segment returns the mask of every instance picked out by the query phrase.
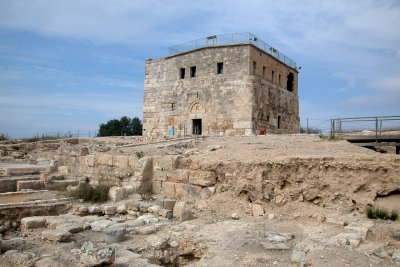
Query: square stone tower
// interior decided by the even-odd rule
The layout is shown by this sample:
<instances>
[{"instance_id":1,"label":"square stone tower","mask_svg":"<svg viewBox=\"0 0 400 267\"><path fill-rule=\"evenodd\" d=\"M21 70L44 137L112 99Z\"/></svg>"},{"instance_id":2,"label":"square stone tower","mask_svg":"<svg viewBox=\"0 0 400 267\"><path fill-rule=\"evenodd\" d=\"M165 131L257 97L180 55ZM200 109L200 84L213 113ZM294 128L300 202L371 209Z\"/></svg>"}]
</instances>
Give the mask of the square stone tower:
<instances>
[{"instance_id":1,"label":"square stone tower","mask_svg":"<svg viewBox=\"0 0 400 267\"><path fill-rule=\"evenodd\" d=\"M156 60L146 59L144 102L143 135L149 137L196 135L243 135L271 133L298 133L300 128L299 121L298 86L298 73L295 62L250 33L211 36L172 47L169 56Z\"/></svg>"}]
</instances>

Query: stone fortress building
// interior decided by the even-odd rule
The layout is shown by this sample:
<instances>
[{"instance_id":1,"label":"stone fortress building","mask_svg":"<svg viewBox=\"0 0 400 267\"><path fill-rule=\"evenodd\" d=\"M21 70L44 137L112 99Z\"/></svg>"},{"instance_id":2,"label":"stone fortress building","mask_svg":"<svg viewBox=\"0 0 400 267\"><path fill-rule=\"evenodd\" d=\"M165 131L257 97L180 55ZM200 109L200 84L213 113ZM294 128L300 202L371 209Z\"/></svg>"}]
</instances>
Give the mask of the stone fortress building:
<instances>
[{"instance_id":1,"label":"stone fortress building","mask_svg":"<svg viewBox=\"0 0 400 267\"><path fill-rule=\"evenodd\" d=\"M273 133L298 133L300 128L299 119L298 84L298 72L295 62L250 33L212 36L171 47L169 56L156 60L146 59L144 102L143 135L149 137L195 135L243 135Z\"/></svg>"}]
</instances>

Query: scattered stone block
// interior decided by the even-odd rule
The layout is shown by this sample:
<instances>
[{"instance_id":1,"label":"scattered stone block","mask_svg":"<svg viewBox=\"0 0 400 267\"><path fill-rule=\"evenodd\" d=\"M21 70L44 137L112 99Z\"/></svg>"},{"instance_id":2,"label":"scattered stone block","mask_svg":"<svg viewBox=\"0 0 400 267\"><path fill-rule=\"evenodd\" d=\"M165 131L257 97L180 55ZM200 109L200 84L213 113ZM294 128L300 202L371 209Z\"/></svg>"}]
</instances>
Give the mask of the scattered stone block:
<instances>
[{"instance_id":1,"label":"scattered stone block","mask_svg":"<svg viewBox=\"0 0 400 267\"><path fill-rule=\"evenodd\" d=\"M129 201L125 203L126 207L128 211L130 210L134 211L138 211L139 210L139 206L137 202L135 201Z\"/></svg>"},{"instance_id":2,"label":"scattered stone block","mask_svg":"<svg viewBox=\"0 0 400 267\"><path fill-rule=\"evenodd\" d=\"M153 215L149 214L145 214L147 215L143 215L137 218L138 221L142 220L144 224L148 224L155 223L159 221L159 219Z\"/></svg>"},{"instance_id":3,"label":"scattered stone block","mask_svg":"<svg viewBox=\"0 0 400 267\"><path fill-rule=\"evenodd\" d=\"M155 214L159 214L158 213L160 209L160 206L158 205L154 205L148 208L148 212Z\"/></svg>"},{"instance_id":4,"label":"scattered stone block","mask_svg":"<svg viewBox=\"0 0 400 267\"><path fill-rule=\"evenodd\" d=\"M252 204L252 213L254 217L256 217L263 216L264 214L264 209L262 205L258 204L254 204L253 206Z\"/></svg>"},{"instance_id":5,"label":"scattered stone block","mask_svg":"<svg viewBox=\"0 0 400 267\"><path fill-rule=\"evenodd\" d=\"M344 227L344 229L348 231L354 232L360 235L363 239L364 240L366 240L369 232L370 232L369 227L373 226L371 225L364 225L354 224L350 224Z\"/></svg>"},{"instance_id":6,"label":"scattered stone block","mask_svg":"<svg viewBox=\"0 0 400 267\"><path fill-rule=\"evenodd\" d=\"M149 208L153 205L149 203L139 202L138 205L139 203L138 207L139 205L139 211L144 212L142 213L147 213Z\"/></svg>"},{"instance_id":7,"label":"scattered stone block","mask_svg":"<svg viewBox=\"0 0 400 267\"><path fill-rule=\"evenodd\" d=\"M153 248L157 250L161 250L167 248L168 244L168 238L163 236L152 235L145 238L146 242Z\"/></svg>"},{"instance_id":8,"label":"scattered stone block","mask_svg":"<svg viewBox=\"0 0 400 267\"><path fill-rule=\"evenodd\" d=\"M112 205L108 206L104 206L103 209L105 215L114 215L116 213L117 209L117 207L115 206L111 206Z\"/></svg>"},{"instance_id":9,"label":"scattered stone block","mask_svg":"<svg viewBox=\"0 0 400 267\"><path fill-rule=\"evenodd\" d=\"M85 206L80 206L78 210L78 214L84 216L82 215L87 215L88 213L88 208Z\"/></svg>"},{"instance_id":10,"label":"scattered stone block","mask_svg":"<svg viewBox=\"0 0 400 267\"><path fill-rule=\"evenodd\" d=\"M396 250L392 255L392 257L391 257L393 261L396 261L394 262L399 263L400 261L400 250Z\"/></svg>"},{"instance_id":11,"label":"scattered stone block","mask_svg":"<svg viewBox=\"0 0 400 267\"><path fill-rule=\"evenodd\" d=\"M349 245L353 247L354 248L358 247L361 242L362 242L362 238L359 234L353 233L342 233L333 238L336 240L337 245L341 246L345 246Z\"/></svg>"},{"instance_id":12,"label":"scattered stone block","mask_svg":"<svg viewBox=\"0 0 400 267\"><path fill-rule=\"evenodd\" d=\"M373 251L373 254L378 257L384 259L390 258L389 254L386 251L384 245L382 245L380 246Z\"/></svg>"},{"instance_id":13,"label":"scattered stone block","mask_svg":"<svg viewBox=\"0 0 400 267\"><path fill-rule=\"evenodd\" d=\"M80 261L81 266L89 267L102 265L103 264L112 264L115 260L115 248L111 247L101 246L90 241L84 243L80 250L73 250L72 253L79 255Z\"/></svg>"},{"instance_id":14,"label":"scattered stone block","mask_svg":"<svg viewBox=\"0 0 400 267\"><path fill-rule=\"evenodd\" d=\"M66 220L64 218L57 216L46 216L46 224L49 229L55 229L58 225L66 223Z\"/></svg>"},{"instance_id":15,"label":"scattered stone block","mask_svg":"<svg viewBox=\"0 0 400 267\"><path fill-rule=\"evenodd\" d=\"M99 231L99 232L108 227L114 224L115 224L115 222L108 220L100 220L96 221L93 221L90 225L92 230L95 231Z\"/></svg>"},{"instance_id":16,"label":"scattered stone block","mask_svg":"<svg viewBox=\"0 0 400 267\"><path fill-rule=\"evenodd\" d=\"M240 217L239 217L238 213L233 213L231 216L231 218L235 220L239 220Z\"/></svg>"},{"instance_id":17,"label":"scattered stone block","mask_svg":"<svg viewBox=\"0 0 400 267\"><path fill-rule=\"evenodd\" d=\"M98 214L102 213L102 211L100 207L96 206L89 206L88 208L88 212L91 214Z\"/></svg>"},{"instance_id":18,"label":"scattered stone block","mask_svg":"<svg viewBox=\"0 0 400 267\"><path fill-rule=\"evenodd\" d=\"M122 214L126 214L127 210L126 206L124 203L123 205L119 205L116 210L117 213Z\"/></svg>"},{"instance_id":19,"label":"scattered stone block","mask_svg":"<svg viewBox=\"0 0 400 267\"><path fill-rule=\"evenodd\" d=\"M174 207L173 212L174 217L181 221L181 222L194 219L194 215L189 205L188 205L184 202L177 202Z\"/></svg>"},{"instance_id":20,"label":"scattered stone block","mask_svg":"<svg viewBox=\"0 0 400 267\"><path fill-rule=\"evenodd\" d=\"M126 225L123 223L117 223L115 224L110 226L104 229L103 228L103 233L116 236L124 236L126 233Z\"/></svg>"},{"instance_id":21,"label":"scattered stone block","mask_svg":"<svg viewBox=\"0 0 400 267\"><path fill-rule=\"evenodd\" d=\"M44 227L46 222L46 218L42 216L34 216L32 217L26 217L22 219L21 220L21 227L25 229L37 228Z\"/></svg>"},{"instance_id":22,"label":"scattered stone block","mask_svg":"<svg viewBox=\"0 0 400 267\"><path fill-rule=\"evenodd\" d=\"M67 242L71 238L71 234L69 231L63 230L46 230L42 232L42 239L45 240L55 242Z\"/></svg>"}]
</instances>

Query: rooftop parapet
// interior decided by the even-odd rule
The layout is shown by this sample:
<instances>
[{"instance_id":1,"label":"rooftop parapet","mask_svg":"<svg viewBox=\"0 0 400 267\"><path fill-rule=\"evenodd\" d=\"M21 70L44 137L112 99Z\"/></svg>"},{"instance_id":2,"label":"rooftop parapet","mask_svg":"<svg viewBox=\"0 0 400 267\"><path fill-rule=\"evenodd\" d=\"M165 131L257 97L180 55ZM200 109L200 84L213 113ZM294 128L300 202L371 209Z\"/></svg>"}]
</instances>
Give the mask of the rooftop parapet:
<instances>
[{"instance_id":1,"label":"rooftop parapet","mask_svg":"<svg viewBox=\"0 0 400 267\"><path fill-rule=\"evenodd\" d=\"M214 35L192 41L176 45L169 48L169 56L173 55L178 54L197 49L206 47L210 47L223 45L240 44L250 44L262 50L266 53L269 54L280 61L293 68L296 68L296 62L289 58L254 35L248 32L246 33L239 33L220 35Z\"/></svg>"}]
</instances>

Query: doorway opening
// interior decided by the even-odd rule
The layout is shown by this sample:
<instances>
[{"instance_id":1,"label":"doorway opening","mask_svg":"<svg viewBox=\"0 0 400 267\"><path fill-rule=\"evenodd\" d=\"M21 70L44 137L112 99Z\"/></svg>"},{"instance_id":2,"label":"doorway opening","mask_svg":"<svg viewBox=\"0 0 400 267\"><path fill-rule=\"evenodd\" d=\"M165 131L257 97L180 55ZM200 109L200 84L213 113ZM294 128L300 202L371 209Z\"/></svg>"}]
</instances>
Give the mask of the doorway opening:
<instances>
[{"instance_id":1,"label":"doorway opening","mask_svg":"<svg viewBox=\"0 0 400 267\"><path fill-rule=\"evenodd\" d=\"M202 120L200 119L194 119L192 120L193 122L193 135L201 135L202 133Z\"/></svg>"}]
</instances>

